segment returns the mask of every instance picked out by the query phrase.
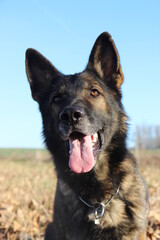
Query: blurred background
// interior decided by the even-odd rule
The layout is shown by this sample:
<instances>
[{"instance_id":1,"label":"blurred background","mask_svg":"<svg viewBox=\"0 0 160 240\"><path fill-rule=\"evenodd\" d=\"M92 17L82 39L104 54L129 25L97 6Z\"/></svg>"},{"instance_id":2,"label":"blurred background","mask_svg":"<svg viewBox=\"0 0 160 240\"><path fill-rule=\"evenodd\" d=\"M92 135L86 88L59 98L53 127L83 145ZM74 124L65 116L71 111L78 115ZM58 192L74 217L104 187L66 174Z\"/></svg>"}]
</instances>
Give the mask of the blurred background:
<instances>
[{"instance_id":1,"label":"blurred background","mask_svg":"<svg viewBox=\"0 0 160 240\"><path fill-rule=\"evenodd\" d=\"M159 70L160 60L160 2L155 0L128 1L124 0L120 1L116 0L110 1L103 0L97 1L48 1L36 0L18 1L0 0L0 30L1 34L0 55L0 79L1 83L0 104L1 113L0 122L0 147L8 147L39 148L43 147L43 143L41 135L41 120L37 103L32 100L28 83L25 72L25 52L27 48L31 47L36 49L49 59L59 70L66 74L78 72L83 70L87 63L89 55L95 40L102 32L107 31L111 34L119 51L122 67L125 77L125 81L122 87L123 95L123 102L127 113L130 118L129 146L135 146L135 133L141 131L145 132L145 137L156 138L152 147L157 147L156 139L160 136L160 96L159 92L160 88ZM139 126L138 130L135 126Z\"/></svg>"},{"instance_id":2,"label":"blurred background","mask_svg":"<svg viewBox=\"0 0 160 240\"><path fill-rule=\"evenodd\" d=\"M122 87L124 107L129 117L129 124L128 145L136 156L142 173L145 177L150 188L152 210L150 214L150 219L148 233L148 239L160 239L160 200L160 185L159 181L160 159L160 81L159 73L160 65L160 0L111 0L80 1L36 0L0 0L0 110L0 196L0 239L42 239L45 226L51 219L53 202L50 198L55 187L54 173L51 166L49 154L44 150L41 121L38 105L31 97L30 90L25 71L25 49L32 47L39 51L54 64L56 68L66 74L82 71L86 66L91 49L98 35L105 31L109 32L112 36L118 49L125 80ZM19 199L15 197L18 193ZM28 194L24 189L28 189Z\"/></svg>"}]
</instances>

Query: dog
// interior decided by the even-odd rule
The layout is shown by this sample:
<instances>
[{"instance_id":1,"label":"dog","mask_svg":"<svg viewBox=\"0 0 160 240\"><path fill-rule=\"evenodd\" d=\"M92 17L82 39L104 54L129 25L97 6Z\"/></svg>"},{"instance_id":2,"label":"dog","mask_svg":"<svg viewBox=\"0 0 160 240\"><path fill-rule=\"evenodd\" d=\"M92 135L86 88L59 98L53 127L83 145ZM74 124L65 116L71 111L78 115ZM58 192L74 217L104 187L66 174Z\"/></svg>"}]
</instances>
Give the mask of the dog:
<instances>
[{"instance_id":1,"label":"dog","mask_svg":"<svg viewBox=\"0 0 160 240\"><path fill-rule=\"evenodd\" d=\"M121 86L124 80L118 52L110 33L104 32L97 38L91 52L88 63L84 71L73 75L64 75L59 71L42 55L37 51L31 48L26 50L26 71L33 99L38 102L43 122L43 133L46 146L53 156L58 178L56 194L55 197L53 222L47 226L45 236L45 240L142 240L146 239L147 218L149 206L148 201L148 192L147 187L142 177L139 172L136 161L132 154L127 149L126 143L127 131L127 116L124 110L121 100L122 95L121 90Z\"/></svg>"}]
</instances>

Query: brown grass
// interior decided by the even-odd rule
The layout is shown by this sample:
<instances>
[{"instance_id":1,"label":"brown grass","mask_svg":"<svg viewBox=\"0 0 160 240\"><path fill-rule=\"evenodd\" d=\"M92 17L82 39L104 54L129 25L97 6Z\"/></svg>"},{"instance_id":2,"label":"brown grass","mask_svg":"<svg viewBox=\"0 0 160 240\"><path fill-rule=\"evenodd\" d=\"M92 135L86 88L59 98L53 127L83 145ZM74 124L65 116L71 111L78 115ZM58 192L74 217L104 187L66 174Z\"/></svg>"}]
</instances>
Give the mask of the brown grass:
<instances>
[{"instance_id":1,"label":"brown grass","mask_svg":"<svg viewBox=\"0 0 160 240\"><path fill-rule=\"evenodd\" d=\"M4 240L8 239L15 240L37 240L44 239L44 232L47 225L52 219L53 202L56 185L56 176L53 165L49 155L45 150L9 150L5 150L0 150L0 240ZM139 156L139 162L140 170L149 185L150 197L150 202L151 208L149 217L148 238L153 240L160 239L160 171L160 151L144 151Z\"/></svg>"},{"instance_id":2,"label":"brown grass","mask_svg":"<svg viewBox=\"0 0 160 240\"><path fill-rule=\"evenodd\" d=\"M34 160L28 159L30 160L25 159L24 155L22 160L20 152L15 155L15 151L10 158L1 156L0 165L0 239L19 239L23 240L36 239L44 239L44 233L46 225L50 222L52 218L52 214L54 193L56 186L56 177L53 166L52 162L47 160L45 161ZM40 151L33 153L27 152L26 156L31 155L32 157L36 157L36 155L40 155ZM41 156L45 156L46 153L41 152Z\"/></svg>"},{"instance_id":3,"label":"brown grass","mask_svg":"<svg viewBox=\"0 0 160 240\"><path fill-rule=\"evenodd\" d=\"M148 239L155 240L160 240L160 151L153 151L145 150L147 151L142 151L140 155L139 156L139 164L141 172L145 179L149 187L150 199L150 209L149 218L148 235Z\"/></svg>"}]
</instances>

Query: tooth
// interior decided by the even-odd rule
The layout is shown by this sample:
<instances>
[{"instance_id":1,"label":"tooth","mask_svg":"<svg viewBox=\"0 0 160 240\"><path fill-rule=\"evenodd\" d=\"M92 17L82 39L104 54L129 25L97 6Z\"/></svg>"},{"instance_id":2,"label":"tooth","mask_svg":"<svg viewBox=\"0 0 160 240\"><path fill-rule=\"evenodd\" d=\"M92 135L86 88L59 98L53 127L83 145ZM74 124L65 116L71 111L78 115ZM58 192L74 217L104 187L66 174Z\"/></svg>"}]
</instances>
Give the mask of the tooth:
<instances>
[{"instance_id":1,"label":"tooth","mask_svg":"<svg viewBox=\"0 0 160 240\"><path fill-rule=\"evenodd\" d=\"M93 136L92 134L92 142L96 143L94 142L96 142L98 138L98 134L96 132Z\"/></svg>"}]
</instances>

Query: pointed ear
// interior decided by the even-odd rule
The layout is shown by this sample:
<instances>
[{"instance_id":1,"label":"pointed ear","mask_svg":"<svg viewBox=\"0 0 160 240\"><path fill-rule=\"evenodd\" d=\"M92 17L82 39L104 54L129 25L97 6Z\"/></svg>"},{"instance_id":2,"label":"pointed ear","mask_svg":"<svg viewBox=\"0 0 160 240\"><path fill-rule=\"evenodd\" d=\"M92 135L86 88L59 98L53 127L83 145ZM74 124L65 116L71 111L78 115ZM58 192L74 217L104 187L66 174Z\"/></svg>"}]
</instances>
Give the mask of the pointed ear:
<instances>
[{"instance_id":1,"label":"pointed ear","mask_svg":"<svg viewBox=\"0 0 160 240\"><path fill-rule=\"evenodd\" d=\"M110 87L119 91L120 93L120 87L124 80L124 77L121 68L120 62L119 55L113 40L109 33L105 32L104 31L97 39L92 49L87 67L87 68L92 70L96 72L100 78L106 82Z\"/></svg>"},{"instance_id":2,"label":"pointed ear","mask_svg":"<svg viewBox=\"0 0 160 240\"><path fill-rule=\"evenodd\" d=\"M29 48L31 49L27 49L26 54L26 71L29 83L30 83L31 90L33 99L39 102L42 97L46 94L49 89L51 85L51 81L57 76L60 75L60 74L56 68L43 56L37 51L33 49Z\"/></svg>"}]
</instances>

